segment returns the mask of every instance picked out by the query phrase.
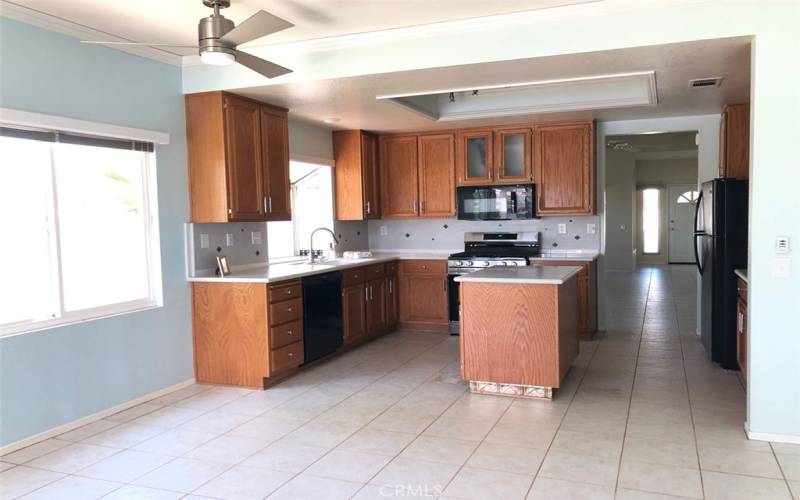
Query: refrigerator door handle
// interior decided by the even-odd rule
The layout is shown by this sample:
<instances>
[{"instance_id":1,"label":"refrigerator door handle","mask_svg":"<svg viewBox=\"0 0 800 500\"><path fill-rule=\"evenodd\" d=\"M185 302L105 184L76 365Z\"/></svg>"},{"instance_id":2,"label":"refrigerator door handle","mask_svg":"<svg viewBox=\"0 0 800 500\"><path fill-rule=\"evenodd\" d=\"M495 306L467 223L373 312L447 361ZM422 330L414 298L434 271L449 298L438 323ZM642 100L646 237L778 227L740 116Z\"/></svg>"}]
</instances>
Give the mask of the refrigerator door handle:
<instances>
[{"instance_id":1,"label":"refrigerator door handle","mask_svg":"<svg viewBox=\"0 0 800 500\"><path fill-rule=\"evenodd\" d=\"M701 190L697 199L695 203L694 226L695 234L702 234L705 232L698 227L699 218L699 214L703 201L703 191Z\"/></svg>"},{"instance_id":2,"label":"refrigerator door handle","mask_svg":"<svg viewBox=\"0 0 800 500\"><path fill-rule=\"evenodd\" d=\"M704 270L700 260L698 248L698 240L705 235L701 232L696 232L694 235L694 250L695 260L696 266L700 275L702 275Z\"/></svg>"}]
</instances>

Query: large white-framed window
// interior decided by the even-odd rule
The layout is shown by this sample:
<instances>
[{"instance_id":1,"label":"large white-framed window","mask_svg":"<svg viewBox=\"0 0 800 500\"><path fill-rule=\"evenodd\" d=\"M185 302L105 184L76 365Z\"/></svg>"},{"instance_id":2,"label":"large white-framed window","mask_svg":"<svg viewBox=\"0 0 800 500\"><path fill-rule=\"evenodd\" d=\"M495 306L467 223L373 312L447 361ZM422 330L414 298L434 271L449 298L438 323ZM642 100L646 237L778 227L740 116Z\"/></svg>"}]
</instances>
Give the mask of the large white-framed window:
<instances>
[{"instance_id":1,"label":"large white-framed window","mask_svg":"<svg viewBox=\"0 0 800 500\"><path fill-rule=\"evenodd\" d=\"M0 234L4 235L0 249L0 262L4 269L0 283L0 336L16 334L161 306L162 294L157 209L154 144L147 142L4 125L0 130Z\"/></svg>"},{"instance_id":2,"label":"large white-framed window","mask_svg":"<svg viewBox=\"0 0 800 500\"><path fill-rule=\"evenodd\" d=\"M308 162L290 161L290 172L292 215L292 221L268 222L267 236L269 261L274 263L291 260L296 260L300 250L309 249L311 232L315 229L321 227L333 228L334 215L333 206L333 174L332 167ZM321 234L315 242L316 250L326 250L331 239Z\"/></svg>"}]
</instances>

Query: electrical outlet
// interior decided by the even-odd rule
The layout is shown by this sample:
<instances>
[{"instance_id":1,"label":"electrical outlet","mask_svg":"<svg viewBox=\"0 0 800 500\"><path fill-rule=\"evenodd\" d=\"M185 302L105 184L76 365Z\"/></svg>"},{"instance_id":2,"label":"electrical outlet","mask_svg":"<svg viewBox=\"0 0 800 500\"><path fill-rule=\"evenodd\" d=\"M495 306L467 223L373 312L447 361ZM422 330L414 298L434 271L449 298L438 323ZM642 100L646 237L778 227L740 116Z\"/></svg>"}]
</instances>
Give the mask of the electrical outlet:
<instances>
[{"instance_id":1,"label":"electrical outlet","mask_svg":"<svg viewBox=\"0 0 800 500\"><path fill-rule=\"evenodd\" d=\"M234 245L234 235L231 233L226 233L226 246L229 247L235 246Z\"/></svg>"},{"instance_id":2,"label":"electrical outlet","mask_svg":"<svg viewBox=\"0 0 800 500\"><path fill-rule=\"evenodd\" d=\"M558 234L566 234L567 232L567 225L562 223L563 224L558 224L557 229Z\"/></svg>"},{"instance_id":3,"label":"electrical outlet","mask_svg":"<svg viewBox=\"0 0 800 500\"><path fill-rule=\"evenodd\" d=\"M251 244L256 245L261 245L262 243L262 235L260 231L255 231L251 232Z\"/></svg>"},{"instance_id":4,"label":"electrical outlet","mask_svg":"<svg viewBox=\"0 0 800 500\"><path fill-rule=\"evenodd\" d=\"M592 223L590 223L586 225L587 234L596 234L596 224Z\"/></svg>"},{"instance_id":5,"label":"electrical outlet","mask_svg":"<svg viewBox=\"0 0 800 500\"><path fill-rule=\"evenodd\" d=\"M209 248L209 238L208 234L202 233L200 235L200 247L201 249L205 249Z\"/></svg>"},{"instance_id":6,"label":"electrical outlet","mask_svg":"<svg viewBox=\"0 0 800 500\"><path fill-rule=\"evenodd\" d=\"M627 229L627 226L624 224L620 224L619 226L620 230L624 230L623 231Z\"/></svg>"},{"instance_id":7,"label":"electrical outlet","mask_svg":"<svg viewBox=\"0 0 800 500\"><path fill-rule=\"evenodd\" d=\"M388 234L388 227L385 225L381 225L379 228L379 232L381 236L387 236Z\"/></svg>"}]
</instances>

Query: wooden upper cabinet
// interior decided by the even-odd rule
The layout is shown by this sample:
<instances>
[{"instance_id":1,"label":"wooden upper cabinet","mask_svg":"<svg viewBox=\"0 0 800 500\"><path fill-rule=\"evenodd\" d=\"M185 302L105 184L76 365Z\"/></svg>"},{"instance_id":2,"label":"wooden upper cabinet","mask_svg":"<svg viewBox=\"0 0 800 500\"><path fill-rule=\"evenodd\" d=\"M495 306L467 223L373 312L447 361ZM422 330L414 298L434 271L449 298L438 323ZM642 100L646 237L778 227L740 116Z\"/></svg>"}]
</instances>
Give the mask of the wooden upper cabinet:
<instances>
[{"instance_id":1,"label":"wooden upper cabinet","mask_svg":"<svg viewBox=\"0 0 800 500\"><path fill-rule=\"evenodd\" d=\"M221 92L211 92L186 95L187 149L189 166L191 222L209 222L285 220L290 219L288 176L288 124L286 111L244 98ZM273 211L269 214L270 198Z\"/></svg>"},{"instance_id":2,"label":"wooden upper cabinet","mask_svg":"<svg viewBox=\"0 0 800 500\"><path fill-rule=\"evenodd\" d=\"M749 139L750 117L750 103L727 105L722 114L720 125L720 155L719 176L724 178L749 179Z\"/></svg>"},{"instance_id":3,"label":"wooden upper cabinet","mask_svg":"<svg viewBox=\"0 0 800 500\"><path fill-rule=\"evenodd\" d=\"M593 122L536 126L534 130L534 177L536 185L537 215L594 215L595 204L594 127Z\"/></svg>"},{"instance_id":4,"label":"wooden upper cabinet","mask_svg":"<svg viewBox=\"0 0 800 500\"><path fill-rule=\"evenodd\" d=\"M266 200L264 204L266 219L272 221L291 221L291 204L289 166L288 133L288 119L285 112L261 106L261 126L263 166L265 184L264 195Z\"/></svg>"},{"instance_id":5,"label":"wooden upper cabinet","mask_svg":"<svg viewBox=\"0 0 800 500\"><path fill-rule=\"evenodd\" d=\"M457 182L459 186L492 184L494 177L493 150L493 129L459 131L457 135Z\"/></svg>"},{"instance_id":6,"label":"wooden upper cabinet","mask_svg":"<svg viewBox=\"0 0 800 500\"><path fill-rule=\"evenodd\" d=\"M224 128L226 147L228 187L228 198L230 206L229 220L261 220L265 217L264 203L264 177L263 173L260 125L260 107L251 101L225 95L224 100Z\"/></svg>"},{"instance_id":7,"label":"wooden upper cabinet","mask_svg":"<svg viewBox=\"0 0 800 500\"><path fill-rule=\"evenodd\" d=\"M509 129L496 129L494 133L495 143L494 149L495 167L495 176L494 183L499 184L507 184L530 183L532 178L531 159L532 128L511 128Z\"/></svg>"},{"instance_id":8,"label":"wooden upper cabinet","mask_svg":"<svg viewBox=\"0 0 800 500\"><path fill-rule=\"evenodd\" d=\"M420 217L455 217L455 182L454 178L455 160L455 138L453 134L440 134L436 135L424 135L418 137Z\"/></svg>"},{"instance_id":9,"label":"wooden upper cabinet","mask_svg":"<svg viewBox=\"0 0 800 500\"><path fill-rule=\"evenodd\" d=\"M376 136L359 130L333 131L333 138L335 162L335 203L337 220L357 220L374 219L380 216L379 196L378 157L378 149Z\"/></svg>"},{"instance_id":10,"label":"wooden upper cabinet","mask_svg":"<svg viewBox=\"0 0 800 500\"><path fill-rule=\"evenodd\" d=\"M382 136L379 141L381 173L381 206L383 218L392 218L416 217L419 213L418 172L418 147L416 134L406 136Z\"/></svg>"}]
</instances>

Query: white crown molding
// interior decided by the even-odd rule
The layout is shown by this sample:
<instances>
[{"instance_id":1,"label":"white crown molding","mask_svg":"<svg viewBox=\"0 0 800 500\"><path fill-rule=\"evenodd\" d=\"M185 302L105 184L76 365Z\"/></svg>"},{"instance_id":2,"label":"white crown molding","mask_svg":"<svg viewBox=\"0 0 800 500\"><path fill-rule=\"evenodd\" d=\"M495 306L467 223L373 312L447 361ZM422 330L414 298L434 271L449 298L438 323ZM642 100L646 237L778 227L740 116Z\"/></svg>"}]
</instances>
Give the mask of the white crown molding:
<instances>
[{"instance_id":1,"label":"white crown molding","mask_svg":"<svg viewBox=\"0 0 800 500\"><path fill-rule=\"evenodd\" d=\"M0 0L0 16L36 26L40 28L59 33L78 39L89 39L101 41L131 41L126 39L73 22L4 0ZM115 46L107 47L117 50L176 66L182 66L182 56L170 53L156 48L145 46Z\"/></svg>"}]
</instances>

